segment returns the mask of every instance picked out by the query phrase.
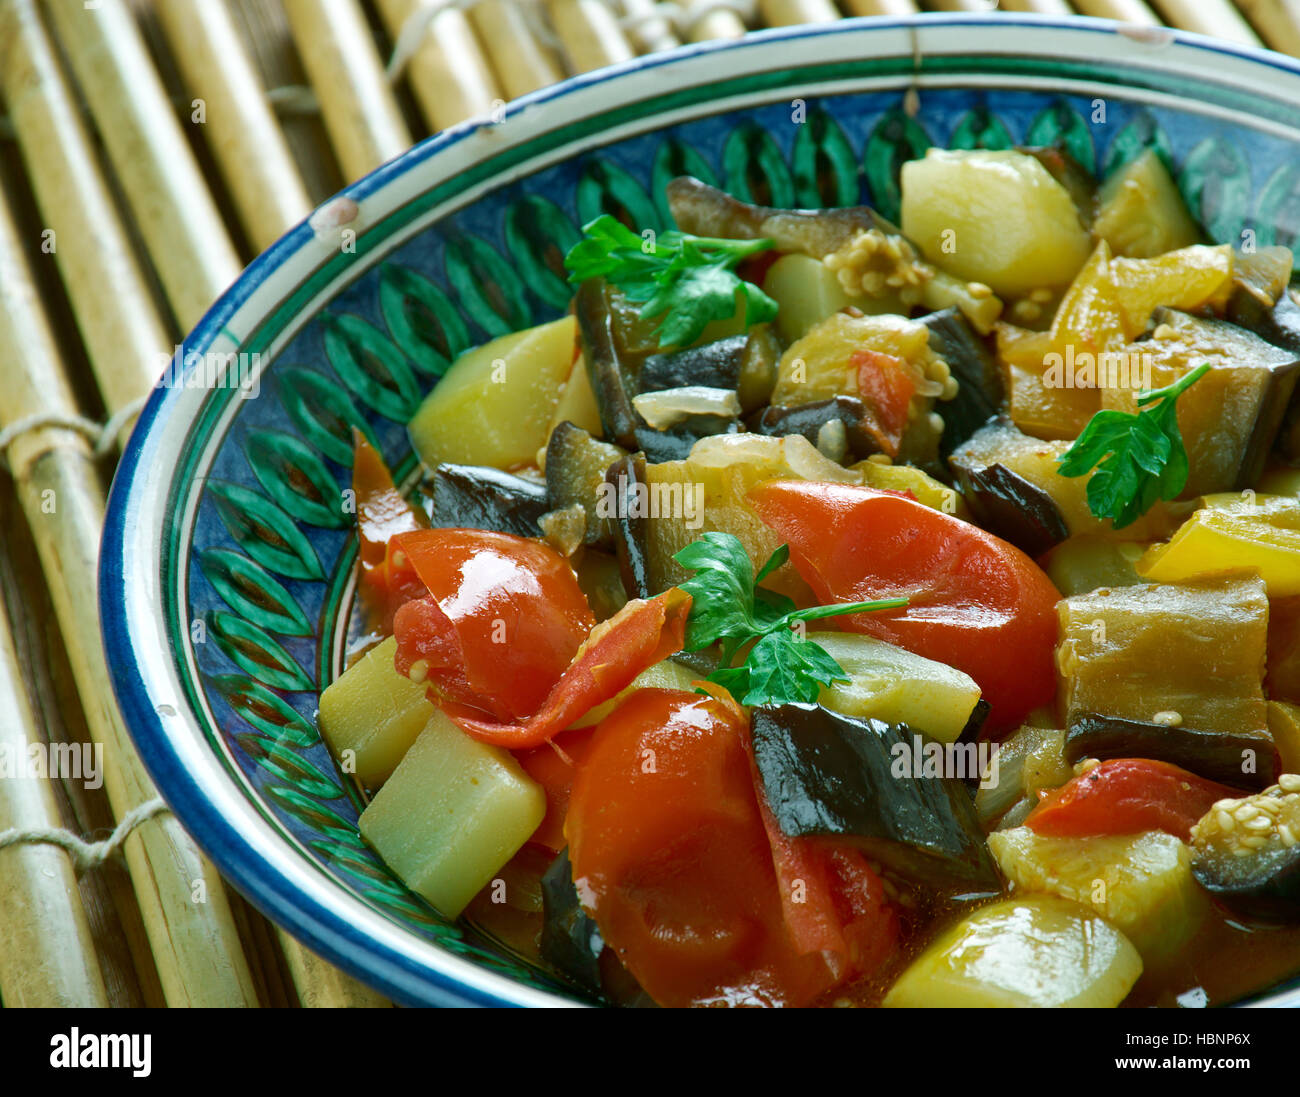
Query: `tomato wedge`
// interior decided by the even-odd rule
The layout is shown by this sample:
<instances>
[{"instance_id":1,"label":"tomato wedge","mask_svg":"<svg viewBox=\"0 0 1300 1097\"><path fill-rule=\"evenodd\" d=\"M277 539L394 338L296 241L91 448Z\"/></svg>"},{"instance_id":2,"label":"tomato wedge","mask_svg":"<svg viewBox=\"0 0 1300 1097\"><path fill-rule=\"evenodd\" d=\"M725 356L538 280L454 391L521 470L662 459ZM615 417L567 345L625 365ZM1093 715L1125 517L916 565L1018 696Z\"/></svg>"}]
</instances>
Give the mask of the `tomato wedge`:
<instances>
[{"instance_id":1,"label":"tomato wedge","mask_svg":"<svg viewBox=\"0 0 1300 1097\"><path fill-rule=\"evenodd\" d=\"M539 710L593 627L594 617L572 569L564 558L543 543L507 534L481 530L439 529L397 534L388 547L394 562L412 567L429 596L404 604L394 615L394 632L399 642L395 664L400 673L424 675L436 700L450 700L479 709L502 721L527 718Z\"/></svg>"},{"instance_id":2,"label":"tomato wedge","mask_svg":"<svg viewBox=\"0 0 1300 1097\"><path fill-rule=\"evenodd\" d=\"M392 565L388 550L389 541L398 534L426 528L428 523L423 512L409 504L396 488L391 473L379 452L355 429L352 486L355 500L360 548L361 593L364 601L378 616L377 626L384 632L391 631L393 616L400 604L425 594L423 586L411 568L398 568Z\"/></svg>"},{"instance_id":3,"label":"tomato wedge","mask_svg":"<svg viewBox=\"0 0 1300 1097\"><path fill-rule=\"evenodd\" d=\"M1205 779L1166 762L1146 759L1114 759L1104 761L1055 790L1043 792L1041 801L1027 816L1024 823L1040 835L1063 837L1140 833L1151 830L1160 830L1189 842L1192 826L1209 811L1215 802L1243 795L1237 790Z\"/></svg>"},{"instance_id":4,"label":"tomato wedge","mask_svg":"<svg viewBox=\"0 0 1300 1097\"><path fill-rule=\"evenodd\" d=\"M747 497L761 519L789 543L792 563L822 601L829 603L907 596L908 607L838 618L842 628L872 635L962 670L976 680L990 706L989 727L1010 728L1032 709L1052 702L1056 688L1054 653L1057 636L1056 603L1061 596L1043 571L1020 550L973 525L893 493L853 485L772 480L757 485Z\"/></svg>"},{"instance_id":5,"label":"tomato wedge","mask_svg":"<svg viewBox=\"0 0 1300 1097\"><path fill-rule=\"evenodd\" d=\"M596 725L566 731L538 747L519 753L518 760L523 769L543 787L547 801L546 815L530 840L549 849L558 854L566 845L563 830L575 777L590 750Z\"/></svg>"},{"instance_id":6,"label":"tomato wedge","mask_svg":"<svg viewBox=\"0 0 1300 1097\"><path fill-rule=\"evenodd\" d=\"M566 827L575 885L607 944L660 1005L804 1005L833 985L836 979L819 952L800 953L786 930L771 849L754 792L742 709L715 699L681 691L646 689L635 693L599 725L589 753L574 782Z\"/></svg>"},{"instance_id":7,"label":"tomato wedge","mask_svg":"<svg viewBox=\"0 0 1300 1097\"><path fill-rule=\"evenodd\" d=\"M482 712L450 701L442 706L445 713L471 736L485 742L515 750L537 747L567 728L592 708L615 697L642 671L683 649L691 598L674 587L653 599L629 601L617 614L596 626L553 687L540 710L530 718L513 722L484 720Z\"/></svg>"},{"instance_id":8,"label":"tomato wedge","mask_svg":"<svg viewBox=\"0 0 1300 1097\"><path fill-rule=\"evenodd\" d=\"M850 364L857 368L858 388L867 408L865 426L881 446L883 452L894 458L898 455L907 424L911 398L915 394L917 386L908 363L898 357L867 349L859 349L850 356Z\"/></svg>"}]
</instances>

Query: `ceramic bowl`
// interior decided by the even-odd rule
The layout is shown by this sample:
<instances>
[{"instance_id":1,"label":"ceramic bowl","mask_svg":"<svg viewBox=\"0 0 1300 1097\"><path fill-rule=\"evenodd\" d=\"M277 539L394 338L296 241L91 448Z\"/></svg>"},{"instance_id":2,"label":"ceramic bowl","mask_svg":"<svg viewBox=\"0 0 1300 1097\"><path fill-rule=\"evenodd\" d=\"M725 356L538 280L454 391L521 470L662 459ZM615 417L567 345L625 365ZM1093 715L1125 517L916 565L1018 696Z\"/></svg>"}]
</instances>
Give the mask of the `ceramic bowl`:
<instances>
[{"instance_id":1,"label":"ceramic bowl","mask_svg":"<svg viewBox=\"0 0 1300 1097\"><path fill-rule=\"evenodd\" d=\"M684 171L717 183L739 197L785 207L868 203L897 218L899 165L934 145L965 148L1059 143L1101 175L1151 146L1167 158L1191 207L1218 241L1296 244L1300 228L1300 65L1282 58L1164 31L1133 36L1103 22L937 15L907 21L862 20L760 33L738 42L691 47L569 80L429 140L350 187L255 260L189 336L140 418L113 487L102 549L101 617L117 695L143 759L177 816L223 873L266 914L343 968L404 1004L554 1004L574 1001L572 993L466 926L448 923L400 883L357 835L360 796L320 740L314 720L319 691L338 674L355 631L353 568L357 546L345 505L352 427L365 431L402 477L415 469L403 424L452 357L485 339L560 315L569 300L560 260L585 222L603 212L626 213L640 228L665 225L664 183ZM1294 984L1271 999L1300 997Z\"/></svg>"}]
</instances>

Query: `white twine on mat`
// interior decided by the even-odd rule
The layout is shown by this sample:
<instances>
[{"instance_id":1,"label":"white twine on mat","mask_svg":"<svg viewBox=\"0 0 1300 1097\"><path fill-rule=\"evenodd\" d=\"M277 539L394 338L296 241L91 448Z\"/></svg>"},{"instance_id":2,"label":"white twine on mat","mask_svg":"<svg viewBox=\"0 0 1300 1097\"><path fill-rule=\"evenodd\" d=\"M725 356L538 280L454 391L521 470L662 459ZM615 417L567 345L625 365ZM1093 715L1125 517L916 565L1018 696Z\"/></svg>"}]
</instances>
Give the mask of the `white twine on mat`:
<instances>
[{"instance_id":1,"label":"white twine on mat","mask_svg":"<svg viewBox=\"0 0 1300 1097\"><path fill-rule=\"evenodd\" d=\"M74 871L78 875L102 865L117 854L137 827L162 813L170 810L163 798L156 798L140 805L125 815L107 839L96 842L88 842L66 830L52 827L41 827L22 829L12 829L0 832L0 850L18 844L50 844L65 850L72 856Z\"/></svg>"},{"instance_id":2,"label":"white twine on mat","mask_svg":"<svg viewBox=\"0 0 1300 1097\"><path fill-rule=\"evenodd\" d=\"M80 416L57 413L37 413L17 420L0 430L0 462L5 461L8 448L16 438L30 431L54 427L72 430L83 435L91 442L94 456L101 457L113 449L123 429L145 404L149 396L142 396L125 404L104 423Z\"/></svg>"}]
</instances>

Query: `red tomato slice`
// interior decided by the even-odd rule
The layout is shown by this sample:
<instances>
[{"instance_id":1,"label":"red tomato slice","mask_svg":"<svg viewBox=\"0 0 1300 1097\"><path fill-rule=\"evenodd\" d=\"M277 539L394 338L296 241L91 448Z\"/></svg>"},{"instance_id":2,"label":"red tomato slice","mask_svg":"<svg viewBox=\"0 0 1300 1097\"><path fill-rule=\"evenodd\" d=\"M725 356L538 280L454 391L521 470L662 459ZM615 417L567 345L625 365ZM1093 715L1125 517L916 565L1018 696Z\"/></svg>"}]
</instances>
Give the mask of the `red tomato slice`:
<instances>
[{"instance_id":1,"label":"red tomato slice","mask_svg":"<svg viewBox=\"0 0 1300 1097\"><path fill-rule=\"evenodd\" d=\"M1065 837L1139 833L1151 830L1161 830L1188 842L1192 826L1219 800L1239 797L1241 793L1225 785L1212 782L1166 762L1146 759L1111 759L1072 779L1059 789L1041 793L1042 799L1026 818L1025 824L1041 835Z\"/></svg>"},{"instance_id":2,"label":"red tomato slice","mask_svg":"<svg viewBox=\"0 0 1300 1097\"><path fill-rule=\"evenodd\" d=\"M680 691L649 689L636 692L598 726L591 749L574 783L566 828L575 884L603 937L655 1001L666 1006L714 1004L804 1005L834 984L835 979L820 952L801 955L787 933L768 839L754 792L742 710L714 699Z\"/></svg>"},{"instance_id":3,"label":"red tomato slice","mask_svg":"<svg viewBox=\"0 0 1300 1097\"><path fill-rule=\"evenodd\" d=\"M517 757L523 769L544 788L547 800L547 810L544 819L530 840L544 846L558 854L566 845L563 828L567 815L573 782L580 767L590 750L596 725L564 732L541 746L521 753Z\"/></svg>"},{"instance_id":4,"label":"red tomato slice","mask_svg":"<svg viewBox=\"0 0 1300 1097\"><path fill-rule=\"evenodd\" d=\"M1031 710L1053 701L1056 688L1055 651L1057 624L1054 606L1061 596L1043 571L1020 550L971 524L895 494L852 485L768 480L751 490L748 497L759 517L789 544L793 564L823 602L830 603L908 596L908 607L837 618L843 628L872 635L966 672L978 683L991 708L989 722L992 729L1013 726Z\"/></svg>"},{"instance_id":5,"label":"red tomato slice","mask_svg":"<svg viewBox=\"0 0 1300 1097\"><path fill-rule=\"evenodd\" d=\"M858 387L867 409L865 425L887 455L894 457L898 455L908 419L911 398L916 392L916 382L909 365L900 358L868 349L854 351L850 358L850 364L858 368Z\"/></svg>"},{"instance_id":6,"label":"red tomato slice","mask_svg":"<svg viewBox=\"0 0 1300 1097\"><path fill-rule=\"evenodd\" d=\"M542 543L507 534L481 530L439 529L401 534L391 539L388 549L397 567L410 563L430 596L401 606L393 621L398 648L395 666L405 675L421 660L435 697L475 706L504 721L527 718L539 710L596 622L572 569L563 557Z\"/></svg>"},{"instance_id":7,"label":"red tomato slice","mask_svg":"<svg viewBox=\"0 0 1300 1097\"><path fill-rule=\"evenodd\" d=\"M515 750L537 747L567 728L594 707L618 695L640 672L682 650L691 598L675 587L654 599L629 601L618 613L595 627L534 716L515 722L488 721L475 709L449 702L443 705L444 712L471 736L485 742Z\"/></svg>"}]
</instances>

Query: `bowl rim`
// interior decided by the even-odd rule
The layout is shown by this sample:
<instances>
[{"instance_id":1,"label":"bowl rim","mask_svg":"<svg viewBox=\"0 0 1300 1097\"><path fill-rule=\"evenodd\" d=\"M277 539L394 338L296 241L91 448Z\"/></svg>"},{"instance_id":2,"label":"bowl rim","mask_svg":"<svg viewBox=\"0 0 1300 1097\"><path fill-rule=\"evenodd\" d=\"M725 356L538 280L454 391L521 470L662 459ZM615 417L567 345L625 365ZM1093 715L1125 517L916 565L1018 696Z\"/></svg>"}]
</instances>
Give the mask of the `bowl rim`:
<instances>
[{"instance_id":1,"label":"bowl rim","mask_svg":"<svg viewBox=\"0 0 1300 1097\"><path fill-rule=\"evenodd\" d=\"M170 656L139 647L141 627L164 592L158 583L164 545L151 540L157 531L139 520L154 494L171 487L166 461L159 461L159 430L180 427L169 420L184 386L165 386L161 379L141 413L120 462L110 492L100 550L98 614L110 677L126 725L149 773L187 831L225 877L262 912L339 967L405 1005L575 1005L573 1001L517 982L419 938L379 915L286 846L221 770L194 771L190 765L203 759L202 731L184 705L174 705L167 676L158 669ZM751 55L757 63L738 67L737 75L765 71L762 51L773 44L820 38L879 39L901 31L920 36L930 29L965 28L979 30L961 56L1004 53L982 37L993 28L1098 33L1142 45L1143 38L1115 21L1008 13L930 13L896 18L861 18L759 31L740 39L682 46L567 79L510 102L498 119L475 118L427 139L343 189L318 209L347 198L359 205L446 152L501 126L520 130L526 143L530 117L606 84L718 54ZM309 254L317 237L308 218L296 225L250 263L183 340L177 357L210 349L249 300L276 273L304 264L289 283L300 287L316 267ZM1240 73L1265 65L1300 79L1300 62L1260 49L1236 45L1185 32L1159 30L1146 38L1146 49L1188 48L1241 62ZM612 104L640 102L644 95L589 102L580 117L599 115ZM488 164L499 152L482 141L471 163ZM1256 1004L1300 1004L1298 988ZM1097 53L1078 44L1073 55L1096 64ZM380 224L403 204L396 197L373 224ZM1114 60L1138 64L1137 52ZM421 184L425 190L442 177L436 174ZM231 787L213 786L213 776Z\"/></svg>"}]
</instances>

